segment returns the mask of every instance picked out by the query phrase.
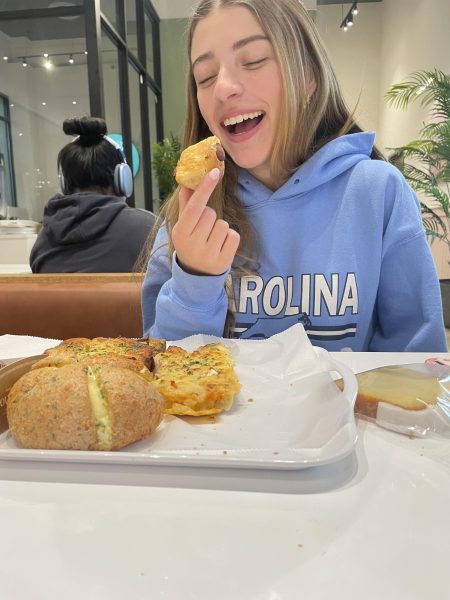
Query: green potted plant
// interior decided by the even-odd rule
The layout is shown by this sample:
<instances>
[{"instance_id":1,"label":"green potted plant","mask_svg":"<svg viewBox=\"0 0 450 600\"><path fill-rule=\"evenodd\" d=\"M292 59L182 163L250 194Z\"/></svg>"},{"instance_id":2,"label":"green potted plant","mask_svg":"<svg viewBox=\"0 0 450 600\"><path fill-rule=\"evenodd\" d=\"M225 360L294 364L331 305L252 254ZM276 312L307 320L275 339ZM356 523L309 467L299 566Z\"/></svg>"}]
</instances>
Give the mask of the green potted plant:
<instances>
[{"instance_id":1,"label":"green potted plant","mask_svg":"<svg viewBox=\"0 0 450 600\"><path fill-rule=\"evenodd\" d=\"M430 243L437 239L445 243L450 253L450 75L436 69L413 72L404 82L392 85L386 95L387 102L396 107L405 109L413 102L419 102L421 106L430 108L430 119L419 131L418 139L414 140L403 146L393 148L395 159L391 161L401 170L412 188L428 201L420 203L425 230ZM450 327L450 279L440 279L444 312L445 327Z\"/></svg>"},{"instance_id":2,"label":"green potted plant","mask_svg":"<svg viewBox=\"0 0 450 600\"><path fill-rule=\"evenodd\" d=\"M152 144L153 164L153 168L156 174L159 188L160 200L164 201L176 187L176 182L173 174L179 157L181 152L181 144L178 138L171 133L169 138L164 138L162 141Z\"/></svg>"}]
</instances>

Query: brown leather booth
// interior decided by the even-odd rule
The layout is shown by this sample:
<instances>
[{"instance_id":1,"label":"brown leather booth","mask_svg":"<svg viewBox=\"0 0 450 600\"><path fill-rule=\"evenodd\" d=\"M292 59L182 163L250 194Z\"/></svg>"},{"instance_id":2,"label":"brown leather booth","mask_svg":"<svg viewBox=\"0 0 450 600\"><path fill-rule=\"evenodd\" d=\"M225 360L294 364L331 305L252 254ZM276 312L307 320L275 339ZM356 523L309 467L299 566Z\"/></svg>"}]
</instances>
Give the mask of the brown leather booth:
<instances>
[{"instance_id":1,"label":"brown leather booth","mask_svg":"<svg viewBox=\"0 0 450 600\"><path fill-rule=\"evenodd\" d=\"M72 337L118 337L142 337L142 323L140 299L141 289L144 275L128 273L96 273L94 274L50 274L0 275L0 335L6 334L27 335L60 339L66 339Z\"/></svg>"}]
</instances>

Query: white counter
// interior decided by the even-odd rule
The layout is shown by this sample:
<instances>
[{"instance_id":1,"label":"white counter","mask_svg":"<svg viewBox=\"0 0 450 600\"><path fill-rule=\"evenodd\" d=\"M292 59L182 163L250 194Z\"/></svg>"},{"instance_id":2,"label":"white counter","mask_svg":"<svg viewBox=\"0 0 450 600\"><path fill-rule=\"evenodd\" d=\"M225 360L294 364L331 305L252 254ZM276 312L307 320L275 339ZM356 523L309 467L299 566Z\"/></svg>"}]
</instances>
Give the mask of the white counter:
<instances>
[{"instance_id":1,"label":"white counter","mask_svg":"<svg viewBox=\"0 0 450 600\"><path fill-rule=\"evenodd\" d=\"M0 274L22 274L31 273L31 269L28 263L0 263Z\"/></svg>"},{"instance_id":2,"label":"white counter","mask_svg":"<svg viewBox=\"0 0 450 600\"><path fill-rule=\"evenodd\" d=\"M37 234L9 234L7 235L0 235L0 263L9 264L28 264L31 251L37 238Z\"/></svg>"},{"instance_id":3,"label":"white counter","mask_svg":"<svg viewBox=\"0 0 450 600\"><path fill-rule=\"evenodd\" d=\"M355 452L340 462L317 468L295 471L161 467L107 469L99 466L4 462L0 463L0 530L1 534L0 593L1 600L52 600L155 599L174 600L355 600L447 600L450 596L447 572L450 540L450 441L442 438L413 439L381 429L365 421L358 422L359 439ZM401 362L421 362L426 355L412 354L397 355L344 353L334 356L356 370Z\"/></svg>"}]
</instances>

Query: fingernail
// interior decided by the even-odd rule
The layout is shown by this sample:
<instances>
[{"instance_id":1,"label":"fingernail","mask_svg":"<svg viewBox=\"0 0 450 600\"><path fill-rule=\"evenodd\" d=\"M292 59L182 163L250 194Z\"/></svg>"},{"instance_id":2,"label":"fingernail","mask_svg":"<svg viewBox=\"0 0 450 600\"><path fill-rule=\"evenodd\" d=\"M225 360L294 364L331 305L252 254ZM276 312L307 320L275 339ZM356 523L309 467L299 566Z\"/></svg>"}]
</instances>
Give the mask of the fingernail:
<instances>
[{"instance_id":1,"label":"fingernail","mask_svg":"<svg viewBox=\"0 0 450 600\"><path fill-rule=\"evenodd\" d=\"M220 170L216 167L215 166L208 174L210 179L214 181L218 180L220 176Z\"/></svg>"}]
</instances>

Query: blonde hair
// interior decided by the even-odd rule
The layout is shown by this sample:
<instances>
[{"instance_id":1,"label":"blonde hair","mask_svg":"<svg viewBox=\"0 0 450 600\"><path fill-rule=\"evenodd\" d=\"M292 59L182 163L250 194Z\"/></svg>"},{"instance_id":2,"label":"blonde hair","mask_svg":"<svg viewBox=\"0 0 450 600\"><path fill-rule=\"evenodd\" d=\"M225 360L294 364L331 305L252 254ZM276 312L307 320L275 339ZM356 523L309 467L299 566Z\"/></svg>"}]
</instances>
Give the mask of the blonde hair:
<instances>
[{"instance_id":1,"label":"blonde hair","mask_svg":"<svg viewBox=\"0 0 450 600\"><path fill-rule=\"evenodd\" d=\"M277 128L278 132L271 153L271 174L278 185L284 183L296 169L321 147L331 140L346 133L360 131L344 101L332 66L314 24L300 0L200 0L189 24L187 49L190 57L192 42L197 24L216 8L241 7L247 8L257 20L271 43L281 72L282 89L281 108ZM231 227L240 233L241 240L238 252L239 266L234 265L235 273L255 269L257 256L257 242L246 214L236 195L236 166L227 156L224 177L210 198L209 205L216 211L218 218L225 219ZM195 143L211 134L199 110L196 95L197 91L190 61L187 79L187 101L184 140L184 148ZM162 207L156 229L164 222L169 230L178 220L178 188ZM313 77L316 85L315 92L308 98L308 85ZM169 256L173 254L174 248L169 235ZM375 149L373 158L382 158ZM157 235L155 230L152 239Z\"/></svg>"}]
</instances>

